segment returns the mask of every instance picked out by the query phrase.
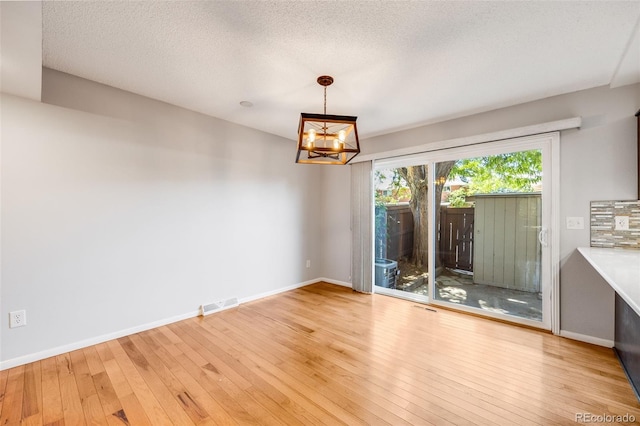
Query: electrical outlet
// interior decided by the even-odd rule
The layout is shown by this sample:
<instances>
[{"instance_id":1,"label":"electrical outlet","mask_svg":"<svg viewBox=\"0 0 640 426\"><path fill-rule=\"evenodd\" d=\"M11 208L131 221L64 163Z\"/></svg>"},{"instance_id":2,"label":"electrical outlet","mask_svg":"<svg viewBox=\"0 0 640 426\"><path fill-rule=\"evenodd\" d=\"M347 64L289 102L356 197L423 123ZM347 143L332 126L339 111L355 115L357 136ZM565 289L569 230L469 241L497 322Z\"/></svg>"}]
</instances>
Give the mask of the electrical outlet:
<instances>
[{"instance_id":1,"label":"electrical outlet","mask_svg":"<svg viewBox=\"0 0 640 426\"><path fill-rule=\"evenodd\" d=\"M615 216L615 229L616 231L623 230L629 230L629 216Z\"/></svg>"},{"instance_id":2,"label":"electrical outlet","mask_svg":"<svg viewBox=\"0 0 640 426\"><path fill-rule=\"evenodd\" d=\"M306 268L310 268L311 264L311 261L310 260L306 260Z\"/></svg>"},{"instance_id":3,"label":"electrical outlet","mask_svg":"<svg viewBox=\"0 0 640 426\"><path fill-rule=\"evenodd\" d=\"M12 328L21 327L26 325L26 311L24 310L20 310L18 311L14 311L9 313L10 318L10 322L9 327Z\"/></svg>"},{"instance_id":4,"label":"electrical outlet","mask_svg":"<svg viewBox=\"0 0 640 426\"><path fill-rule=\"evenodd\" d=\"M577 230L584 229L584 218L582 217L566 217L566 228L572 230Z\"/></svg>"}]
</instances>

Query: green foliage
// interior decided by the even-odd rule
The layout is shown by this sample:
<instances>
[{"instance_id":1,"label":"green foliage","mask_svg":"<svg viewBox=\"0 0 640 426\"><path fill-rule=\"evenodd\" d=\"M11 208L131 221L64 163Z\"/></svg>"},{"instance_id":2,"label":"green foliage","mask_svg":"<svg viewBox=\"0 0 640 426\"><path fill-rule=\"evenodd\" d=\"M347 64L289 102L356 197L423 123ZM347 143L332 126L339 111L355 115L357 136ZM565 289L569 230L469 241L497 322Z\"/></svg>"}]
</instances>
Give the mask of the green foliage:
<instances>
[{"instance_id":1,"label":"green foliage","mask_svg":"<svg viewBox=\"0 0 640 426\"><path fill-rule=\"evenodd\" d=\"M450 193L448 197L448 202L451 207L466 207L470 205L466 201L466 196L468 196L468 191L466 187L464 187Z\"/></svg>"},{"instance_id":2,"label":"green foliage","mask_svg":"<svg viewBox=\"0 0 640 426\"><path fill-rule=\"evenodd\" d=\"M488 193L533 192L533 186L541 182L542 176L542 154L540 150L533 150L458 160L449 174L449 179L458 178L462 181L468 183L468 194Z\"/></svg>"},{"instance_id":3,"label":"green foliage","mask_svg":"<svg viewBox=\"0 0 640 426\"><path fill-rule=\"evenodd\" d=\"M463 159L456 161L448 175L439 177L450 181L456 178L467 184L461 188L450 193L448 199L451 206L458 207L467 206L466 197L475 194L525 192L532 192L535 186L542 181L542 154L540 150L532 150L481 157ZM379 171L375 171L376 187L386 186L387 190L376 190L376 206L395 204L408 201L411 197L410 185L404 177L418 179L423 175L408 174L406 169L398 169ZM421 182L412 182L415 188Z\"/></svg>"},{"instance_id":4,"label":"green foliage","mask_svg":"<svg viewBox=\"0 0 640 426\"><path fill-rule=\"evenodd\" d=\"M411 192L404 178L398 173L397 169L392 170L386 170L382 171L376 170L374 176L375 182L377 187L384 183L388 184L389 190L375 190L375 200L376 206L391 204L397 204L403 202L408 202L411 197ZM393 173L390 176L389 173Z\"/></svg>"}]
</instances>

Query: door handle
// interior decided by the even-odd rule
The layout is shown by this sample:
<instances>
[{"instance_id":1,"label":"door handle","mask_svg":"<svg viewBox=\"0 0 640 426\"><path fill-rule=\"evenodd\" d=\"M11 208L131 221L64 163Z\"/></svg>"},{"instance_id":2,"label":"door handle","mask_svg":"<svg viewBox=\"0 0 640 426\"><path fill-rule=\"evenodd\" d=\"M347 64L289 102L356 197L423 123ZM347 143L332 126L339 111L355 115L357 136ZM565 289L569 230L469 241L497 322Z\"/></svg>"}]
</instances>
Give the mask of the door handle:
<instances>
[{"instance_id":1,"label":"door handle","mask_svg":"<svg viewBox=\"0 0 640 426\"><path fill-rule=\"evenodd\" d=\"M548 245L547 239L548 233L546 228L542 228L539 232L538 235L538 239L540 243L543 247L547 247Z\"/></svg>"}]
</instances>

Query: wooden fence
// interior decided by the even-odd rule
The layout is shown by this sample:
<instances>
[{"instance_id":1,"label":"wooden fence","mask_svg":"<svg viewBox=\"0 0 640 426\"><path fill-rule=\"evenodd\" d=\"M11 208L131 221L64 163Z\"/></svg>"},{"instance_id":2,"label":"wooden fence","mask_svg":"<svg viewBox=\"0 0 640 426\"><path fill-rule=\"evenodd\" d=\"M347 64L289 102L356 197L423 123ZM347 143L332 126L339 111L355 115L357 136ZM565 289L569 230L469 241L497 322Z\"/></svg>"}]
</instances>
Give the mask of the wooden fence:
<instances>
[{"instance_id":1,"label":"wooden fence","mask_svg":"<svg viewBox=\"0 0 640 426\"><path fill-rule=\"evenodd\" d=\"M440 259L444 267L473 272L473 247L474 225L474 208L454 208L446 206L442 206L440 210L440 220L439 239L438 243Z\"/></svg>"},{"instance_id":2,"label":"wooden fence","mask_svg":"<svg viewBox=\"0 0 640 426\"><path fill-rule=\"evenodd\" d=\"M540 292L541 248L538 239L541 223L541 194L494 194L492 195L475 196L474 252L473 269L475 283L533 292Z\"/></svg>"},{"instance_id":3,"label":"wooden fence","mask_svg":"<svg viewBox=\"0 0 640 426\"><path fill-rule=\"evenodd\" d=\"M474 196L475 207L463 208L441 207L438 237L436 244L442 265L449 268L473 272L474 283L533 292L540 292L540 272L541 248L537 237L540 229L541 213L541 194L491 194ZM409 205L389 205L377 210L376 256L395 260L411 257L413 244L413 218ZM381 229L384 224L386 230Z\"/></svg>"},{"instance_id":4,"label":"wooden fence","mask_svg":"<svg viewBox=\"0 0 640 426\"><path fill-rule=\"evenodd\" d=\"M377 226L376 233L376 257L385 258L396 260L410 257L412 253L413 243L413 217L410 208L406 203L401 205L389 205L382 207L376 207ZM386 230L381 226L382 225L386 226Z\"/></svg>"}]
</instances>

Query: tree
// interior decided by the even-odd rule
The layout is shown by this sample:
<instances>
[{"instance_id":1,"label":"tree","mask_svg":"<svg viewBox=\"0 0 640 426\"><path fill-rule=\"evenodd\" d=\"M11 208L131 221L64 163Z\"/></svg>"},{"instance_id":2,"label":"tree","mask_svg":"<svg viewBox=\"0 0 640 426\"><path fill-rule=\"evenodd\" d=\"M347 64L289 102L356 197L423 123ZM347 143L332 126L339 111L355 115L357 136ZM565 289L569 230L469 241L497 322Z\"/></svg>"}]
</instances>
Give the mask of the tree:
<instances>
[{"instance_id":1,"label":"tree","mask_svg":"<svg viewBox=\"0 0 640 426\"><path fill-rule=\"evenodd\" d=\"M449 174L449 178L457 178L469 184L467 191L468 195L483 193L528 192L533 191L533 186L542 180L542 153L538 150L531 150L512 153L458 160Z\"/></svg>"},{"instance_id":2,"label":"tree","mask_svg":"<svg viewBox=\"0 0 640 426\"><path fill-rule=\"evenodd\" d=\"M468 183L467 194L506 192L529 192L533 190L533 186L542 180L542 155L540 150L526 151L436 163L435 168L435 201L436 223L439 223L442 192L445 184L449 178L457 177ZM414 221L414 234L412 255L410 261L420 268L428 268L428 213L429 187L427 166L421 165L394 169L394 183L398 185L402 184L401 177L411 191L410 206ZM436 267L440 265L440 259L436 258Z\"/></svg>"},{"instance_id":3,"label":"tree","mask_svg":"<svg viewBox=\"0 0 640 426\"><path fill-rule=\"evenodd\" d=\"M412 213L414 221L413 246L412 255L410 261L420 268L428 268L428 209L429 191L428 172L426 164L417 166L412 166L396 169L398 174L406 181L411 193L411 198L409 203ZM451 170L455 166L455 161L436 163L435 178L436 221L439 222L440 214L440 201L444 185Z\"/></svg>"}]
</instances>

